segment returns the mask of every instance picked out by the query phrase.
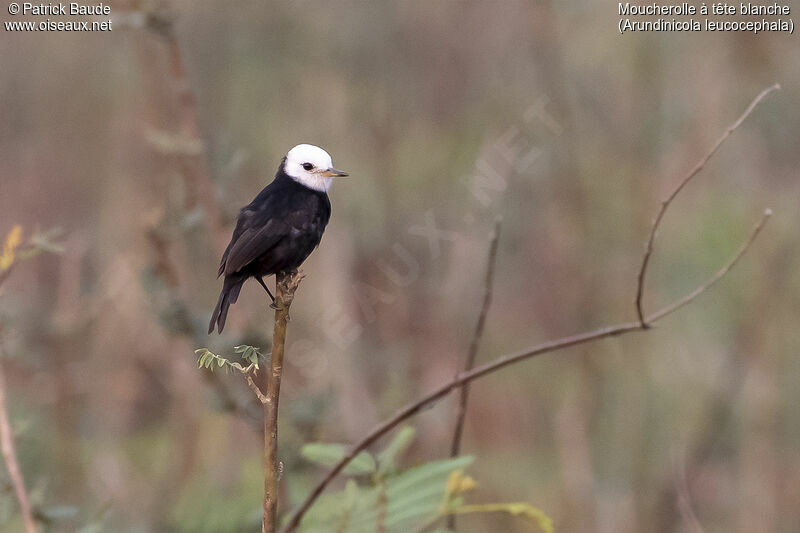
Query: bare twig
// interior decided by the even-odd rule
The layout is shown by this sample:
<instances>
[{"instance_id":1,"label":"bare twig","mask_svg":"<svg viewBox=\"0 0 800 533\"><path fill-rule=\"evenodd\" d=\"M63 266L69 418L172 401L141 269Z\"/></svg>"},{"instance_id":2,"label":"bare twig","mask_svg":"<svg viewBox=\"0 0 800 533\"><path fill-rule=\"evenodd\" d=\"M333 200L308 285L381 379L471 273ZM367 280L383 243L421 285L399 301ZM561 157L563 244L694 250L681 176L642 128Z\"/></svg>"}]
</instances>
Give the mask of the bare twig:
<instances>
[{"instance_id":1,"label":"bare twig","mask_svg":"<svg viewBox=\"0 0 800 533\"><path fill-rule=\"evenodd\" d=\"M361 452L405 420L415 415L428 406L469 382L495 372L507 366L544 354L595 341L638 331L648 330L652 324L674 312L693 301L709 289L731 269L751 246L771 214L771 210L766 210L763 216L735 256L706 282L681 299L648 316L643 315L641 303L645 275L656 231L664 214L674 198L692 177L698 173L722 143L747 117L765 96L780 87L776 85L764 91L753 101L745 112L723 135L712 149L696 166L662 205L652 228L639 273L637 291L637 311L640 315L638 321L600 328L595 330L546 342L515 354L509 354L457 375L453 380L441 386L420 399L397 411L393 417L377 425L374 429L351 448L348 452L328 473L293 514L284 531L290 533L296 530L305 514L333 479Z\"/></svg>"},{"instance_id":2,"label":"bare twig","mask_svg":"<svg viewBox=\"0 0 800 533\"><path fill-rule=\"evenodd\" d=\"M483 333L492 297L493 280L501 225L499 217L495 224L493 232L490 238L490 248L488 256L483 299L477 323L474 331L466 358L463 370L468 371L473 368L477 353ZM458 415L451 447L451 458L459 455L464 423L468 403L469 387L465 385L461 390Z\"/></svg>"},{"instance_id":3,"label":"bare twig","mask_svg":"<svg viewBox=\"0 0 800 533\"><path fill-rule=\"evenodd\" d=\"M689 303L716 283L729 272L736 264L749 248L757 237L772 214L771 209L766 209L763 214L761 219L751 232L747 240L743 243L735 257L726 265L715 273L708 281L681 299L651 315L648 320L653 322L673 312Z\"/></svg>"},{"instance_id":4,"label":"bare twig","mask_svg":"<svg viewBox=\"0 0 800 533\"><path fill-rule=\"evenodd\" d=\"M743 354L759 352L758 347L766 341L765 337L770 335L762 330L749 331L756 326L752 322L747 326L738 329L736 345L738 349L725 358L723 367L717 371L719 382L711 388L715 391L707 402L706 412L696 423L692 438L686 442L686 449L678 455L681 465L680 471L666 475L650 494L656 495L647 516L648 529L654 533L666 533L675 531L682 518L687 528L690 524L681 509L683 498L690 499L696 482L721 446L729 429L737 424L739 408L747 377L751 372L755 363ZM778 270L772 269L766 286L762 286L759 295L751 305L756 307L771 300L782 288L782 268L792 268L788 262L779 264Z\"/></svg>"},{"instance_id":5,"label":"bare twig","mask_svg":"<svg viewBox=\"0 0 800 533\"><path fill-rule=\"evenodd\" d=\"M20 510L24 527L26 533L37 533L31 506L25 487L24 478L18 462L11 426L9 420L6 402L5 387L5 377L3 369L2 353L0 356L0 449L8 470L10 478L20 505Z\"/></svg>"},{"instance_id":6,"label":"bare twig","mask_svg":"<svg viewBox=\"0 0 800 533\"><path fill-rule=\"evenodd\" d=\"M646 245L640 269L638 270L636 297L635 303L637 315L642 328L646 328L650 325L645 319L645 313L643 303L645 277L654 246L654 241L661 222L668 208L679 193L704 167L721 146L734 131L739 128L761 101L772 92L780 89L780 84L775 84L761 92L750 104L741 116L723 133L708 152L678 184L661 204L660 208L653 222Z\"/></svg>"},{"instance_id":7,"label":"bare twig","mask_svg":"<svg viewBox=\"0 0 800 533\"><path fill-rule=\"evenodd\" d=\"M303 278L303 274L297 271L276 274L275 314L271 361L271 371L265 371L266 393L264 400L264 423L265 439L264 450L265 478L263 508L264 518L262 525L262 533L274 533L277 526L277 495L279 473L278 444L278 407L285 349L286 332L290 308L295 292Z\"/></svg>"},{"instance_id":8,"label":"bare twig","mask_svg":"<svg viewBox=\"0 0 800 533\"><path fill-rule=\"evenodd\" d=\"M468 371L473 368L484 329L492 297L493 281L502 219L498 218L495 222L493 233L491 234L482 304L464 364L463 370ZM451 457L457 457L460 452L461 444L469 397L469 387L466 383L460 390L458 410L456 417L456 421L450 453ZM455 531L456 514L449 514L447 520L447 529Z\"/></svg>"},{"instance_id":9,"label":"bare twig","mask_svg":"<svg viewBox=\"0 0 800 533\"><path fill-rule=\"evenodd\" d=\"M256 383L253 380L251 375L247 373L246 377L246 381L248 385L253 392L260 401L262 405L266 405L268 401L267 397L263 393Z\"/></svg>"},{"instance_id":10,"label":"bare twig","mask_svg":"<svg viewBox=\"0 0 800 533\"><path fill-rule=\"evenodd\" d=\"M401 409L391 418L375 427L370 433L351 448L316 487L292 517L285 530L287 532L294 531L305 513L328 485L355 456L405 420L415 415L434 402L446 396L455 389L465 384L508 366L539 355L607 338L649 329L637 321L601 328L587 332L550 341L517 353L503 356L466 372L462 372L451 381L441 386L417 401ZM694 300L711 287L720 276L720 272L726 273L750 247L768 217L765 215L753 231L750 237L732 260L712 277L710 281L704 284L679 301L666 307L647 317L646 323L651 325Z\"/></svg>"},{"instance_id":11,"label":"bare twig","mask_svg":"<svg viewBox=\"0 0 800 533\"><path fill-rule=\"evenodd\" d=\"M218 372L203 372L203 378L215 391L223 411L229 412L239 417L251 427L256 430L261 432L263 424L261 410L255 402L243 402L229 389Z\"/></svg>"}]
</instances>

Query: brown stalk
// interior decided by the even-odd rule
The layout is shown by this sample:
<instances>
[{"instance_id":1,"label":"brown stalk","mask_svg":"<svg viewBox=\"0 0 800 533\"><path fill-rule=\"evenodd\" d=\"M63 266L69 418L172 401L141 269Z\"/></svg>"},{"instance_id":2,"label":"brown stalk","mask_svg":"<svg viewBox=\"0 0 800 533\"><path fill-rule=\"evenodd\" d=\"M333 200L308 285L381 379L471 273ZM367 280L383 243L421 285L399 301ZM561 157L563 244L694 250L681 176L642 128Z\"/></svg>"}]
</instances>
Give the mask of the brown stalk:
<instances>
[{"instance_id":1,"label":"brown stalk","mask_svg":"<svg viewBox=\"0 0 800 533\"><path fill-rule=\"evenodd\" d=\"M265 392L264 396L258 395L264 406L264 461L265 473L262 533L275 533L277 526L278 483L280 472L280 464L278 456L278 414L279 398L285 348L286 333L290 307L297 289L304 276L301 272L280 273L276 275L275 313L270 370L264 370Z\"/></svg>"},{"instance_id":2,"label":"brown stalk","mask_svg":"<svg viewBox=\"0 0 800 533\"><path fill-rule=\"evenodd\" d=\"M490 243L482 304L464 364L463 370L468 371L473 368L484 329L492 297L493 281L502 219L498 218L495 222L494 229L490 237ZM469 397L469 385L465 384L460 390L458 409L450 453L451 457L457 457L460 453L462 439ZM454 532L456 528L456 514L449 514L447 520L446 528Z\"/></svg>"}]
</instances>

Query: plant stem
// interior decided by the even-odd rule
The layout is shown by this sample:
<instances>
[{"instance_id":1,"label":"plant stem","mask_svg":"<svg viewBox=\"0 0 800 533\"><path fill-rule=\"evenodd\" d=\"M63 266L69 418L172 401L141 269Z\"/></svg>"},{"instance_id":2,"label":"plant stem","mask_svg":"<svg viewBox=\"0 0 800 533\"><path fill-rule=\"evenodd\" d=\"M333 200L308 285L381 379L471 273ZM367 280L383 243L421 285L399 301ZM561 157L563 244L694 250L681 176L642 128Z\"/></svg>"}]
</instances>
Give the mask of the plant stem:
<instances>
[{"instance_id":1,"label":"plant stem","mask_svg":"<svg viewBox=\"0 0 800 533\"><path fill-rule=\"evenodd\" d=\"M494 228L490 238L490 244L487 262L483 299L478 318L464 363L463 371L468 371L473 368L484 329L489 308L492 298L492 290L501 223L500 217L495 222ZM450 457L457 457L460 453L469 396L469 384L464 384L460 390L458 409L451 448ZM456 532L456 518L454 513L447 516L446 525L447 529Z\"/></svg>"},{"instance_id":2,"label":"plant stem","mask_svg":"<svg viewBox=\"0 0 800 533\"><path fill-rule=\"evenodd\" d=\"M278 414L280 387L282 375L287 325L289 318L289 311L296 290L303 277L301 273L295 271L276 274L276 285L274 330L269 371L264 372L265 376L264 423L264 466L265 470L262 533L275 533L277 525L278 482L280 475L280 464L278 456Z\"/></svg>"}]
</instances>

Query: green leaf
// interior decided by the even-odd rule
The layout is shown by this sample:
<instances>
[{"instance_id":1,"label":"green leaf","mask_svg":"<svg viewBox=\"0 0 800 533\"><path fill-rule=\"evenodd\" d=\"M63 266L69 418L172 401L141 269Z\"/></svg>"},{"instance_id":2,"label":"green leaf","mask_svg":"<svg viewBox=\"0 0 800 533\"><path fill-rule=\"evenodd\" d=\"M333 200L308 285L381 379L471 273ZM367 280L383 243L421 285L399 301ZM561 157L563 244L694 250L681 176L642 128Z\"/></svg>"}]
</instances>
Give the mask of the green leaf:
<instances>
[{"instance_id":1,"label":"green leaf","mask_svg":"<svg viewBox=\"0 0 800 533\"><path fill-rule=\"evenodd\" d=\"M204 348L199 349L195 350L195 354L199 355L198 356L198 358L197 365L198 363L198 368L202 368L209 353L210 353L208 349Z\"/></svg>"},{"instance_id":2,"label":"green leaf","mask_svg":"<svg viewBox=\"0 0 800 533\"><path fill-rule=\"evenodd\" d=\"M462 471L474 460L471 456L429 462L382 479L378 478L377 486L358 486L353 479L348 480L345 490L326 494L319 498L306 515L301 524L301 533L327 533L334 531L345 533L373 533L378 530L390 533L401 533L426 530L448 514L492 513L503 512L528 520L536 525L544 533L554 533L552 520L541 510L527 503L502 503L466 505L462 494L474 488L475 482ZM324 458L324 462L340 459L345 451L344 445L313 444L304 456L313 455L315 459ZM406 435L393 441L382 453L382 460L386 462L386 455L390 450L401 450L411 439ZM441 528L431 533L453 533Z\"/></svg>"},{"instance_id":3,"label":"green leaf","mask_svg":"<svg viewBox=\"0 0 800 533\"><path fill-rule=\"evenodd\" d=\"M463 469L470 465L474 461L474 457L470 456L465 456L449 459L429 462L412 468L405 471L391 479L391 483L388 492L393 496L403 492L413 492L416 486L432 480L437 480L441 478L446 482L452 472L459 469Z\"/></svg>"},{"instance_id":4,"label":"green leaf","mask_svg":"<svg viewBox=\"0 0 800 533\"><path fill-rule=\"evenodd\" d=\"M214 371L214 369L224 367L227 374L232 369L233 369L245 374L259 368L258 361L259 354L258 348L246 345L234 347L235 351L239 351L241 356L251 363L246 367L238 362L233 362L226 358L215 354L206 348L197 348L194 353L198 356L198 368L205 368Z\"/></svg>"},{"instance_id":5,"label":"green leaf","mask_svg":"<svg viewBox=\"0 0 800 533\"><path fill-rule=\"evenodd\" d=\"M248 345L239 345L234 347L234 352L238 354L240 358L250 364L254 365L258 365L259 361L260 351L259 353L260 348Z\"/></svg>"},{"instance_id":6,"label":"green leaf","mask_svg":"<svg viewBox=\"0 0 800 533\"><path fill-rule=\"evenodd\" d=\"M420 531L441 517L448 481L453 472L464 468L473 461L473 457L461 457L427 463L386 478L376 487L363 487L358 490L356 503L352 503L352 494L348 497L344 491L324 495L315 504L303 520L301 527L302 533L327 533L331 531L339 531L345 533L373 533L380 530L390 533L402 533L410 531Z\"/></svg>"},{"instance_id":7,"label":"green leaf","mask_svg":"<svg viewBox=\"0 0 800 533\"><path fill-rule=\"evenodd\" d=\"M415 428L406 426L400 429L392 440L381 453L377 455L378 465L377 477L381 478L396 471L398 467L396 463L399 456L405 452L412 442L415 435Z\"/></svg>"},{"instance_id":8,"label":"green leaf","mask_svg":"<svg viewBox=\"0 0 800 533\"><path fill-rule=\"evenodd\" d=\"M466 456L456 458L429 462L412 468L388 478L385 483L386 488L384 496L387 502L386 517L383 524L391 531L403 531L418 530L420 523L428 523L440 516L449 478L454 471L461 470L473 462L474 457ZM353 522L354 526L367 526L375 520L380 512L374 505L370 511L361 513Z\"/></svg>"},{"instance_id":9,"label":"green leaf","mask_svg":"<svg viewBox=\"0 0 800 533\"><path fill-rule=\"evenodd\" d=\"M348 450L347 446L343 444L319 443L311 443L304 445L301 449L301 455L306 459L314 463L327 467L331 467L338 463L346 454ZM344 468L343 473L353 475L359 475L373 473L376 469L376 464L374 459L367 451L362 451Z\"/></svg>"}]
</instances>

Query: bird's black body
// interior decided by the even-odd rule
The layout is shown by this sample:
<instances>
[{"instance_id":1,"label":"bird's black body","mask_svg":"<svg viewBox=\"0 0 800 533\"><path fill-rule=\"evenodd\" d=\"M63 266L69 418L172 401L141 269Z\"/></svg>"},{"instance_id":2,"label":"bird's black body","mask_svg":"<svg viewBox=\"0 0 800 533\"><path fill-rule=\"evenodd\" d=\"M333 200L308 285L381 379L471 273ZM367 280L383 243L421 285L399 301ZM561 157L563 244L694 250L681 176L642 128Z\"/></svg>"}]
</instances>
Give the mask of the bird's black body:
<instances>
[{"instance_id":1,"label":"bird's black body","mask_svg":"<svg viewBox=\"0 0 800 533\"><path fill-rule=\"evenodd\" d=\"M237 301L242 286L247 279L253 277L260 281L262 277L298 268L320 242L331 213L330 202L326 193L309 188L297 182L284 172L284 159L273 181L258 194L253 201L241 210L231 240L222 257L218 275L224 277L223 288L209 325L209 334L217 327L220 334L224 328L229 306Z\"/></svg>"}]
</instances>

